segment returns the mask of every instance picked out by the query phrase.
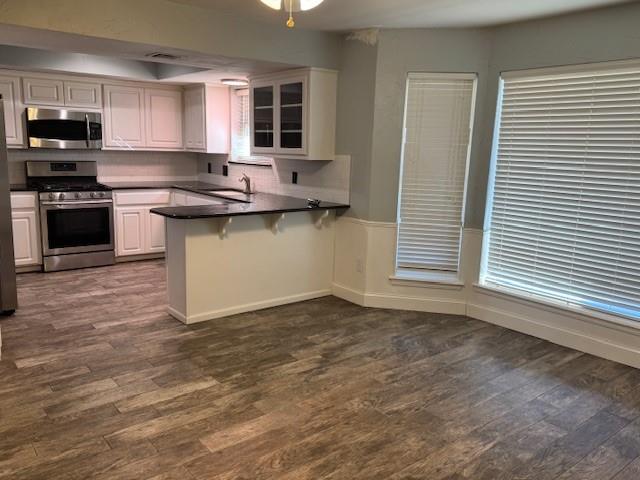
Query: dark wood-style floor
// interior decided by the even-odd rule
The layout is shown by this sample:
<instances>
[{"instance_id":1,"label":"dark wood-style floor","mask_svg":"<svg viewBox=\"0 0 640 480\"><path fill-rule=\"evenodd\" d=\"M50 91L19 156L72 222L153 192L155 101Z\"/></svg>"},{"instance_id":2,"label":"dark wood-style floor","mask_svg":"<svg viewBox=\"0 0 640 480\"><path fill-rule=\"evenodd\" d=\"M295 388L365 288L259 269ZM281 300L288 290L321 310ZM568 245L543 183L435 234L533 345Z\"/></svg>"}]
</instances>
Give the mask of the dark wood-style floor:
<instances>
[{"instance_id":1,"label":"dark wood-style floor","mask_svg":"<svg viewBox=\"0 0 640 480\"><path fill-rule=\"evenodd\" d=\"M524 479L637 480L640 476L640 371L464 317L362 308L331 297L189 326L178 323L165 313L163 264L159 262L143 262L90 270L49 274L27 274L19 277L20 311L12 318L0 320L4 345L0 371L0 479L143 479L166 480L211 479Z\"/></svg>"}]
</instances>

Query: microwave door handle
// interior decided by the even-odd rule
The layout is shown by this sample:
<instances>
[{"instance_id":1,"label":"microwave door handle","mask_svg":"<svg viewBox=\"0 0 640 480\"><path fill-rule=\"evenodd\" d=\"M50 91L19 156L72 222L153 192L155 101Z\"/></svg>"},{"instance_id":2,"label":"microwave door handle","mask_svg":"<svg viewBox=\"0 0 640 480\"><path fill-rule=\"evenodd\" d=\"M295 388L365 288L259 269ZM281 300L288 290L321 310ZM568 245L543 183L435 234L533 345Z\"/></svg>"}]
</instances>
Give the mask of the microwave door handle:
<instances>
[{"instance_id":1,"label":"microwave door handle","mask_svg":"<svg viewBox=\"0 0 640 480\"><path fill-rule=\"evenodd\" d=\"M86 130L86 142L87 148L90 148L91 132L90 126L90 122L88 114L85 114Z\"/></svg>"}]
</instances>

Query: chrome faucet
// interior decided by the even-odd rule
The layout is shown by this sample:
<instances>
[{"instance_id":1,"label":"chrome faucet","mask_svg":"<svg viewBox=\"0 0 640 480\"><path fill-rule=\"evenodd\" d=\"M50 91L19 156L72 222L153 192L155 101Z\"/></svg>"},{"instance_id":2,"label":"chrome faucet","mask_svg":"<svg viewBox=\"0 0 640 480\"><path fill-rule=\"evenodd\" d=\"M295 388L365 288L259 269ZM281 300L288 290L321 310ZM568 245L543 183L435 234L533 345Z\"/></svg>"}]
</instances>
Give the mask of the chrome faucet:
<instances>
[{"instance_id":1,"label":"chrome faucet","mask_svg":"<svg viewBox=\"0 0 640 480\"><path fill-rule=\"evenodd\" d=\"M249 194L253 193L251 187L251 179L244 172L243 175L239 180L239 182L244 182L245 184L244 192L245 194Z\"/></svg>"}]
</instances>

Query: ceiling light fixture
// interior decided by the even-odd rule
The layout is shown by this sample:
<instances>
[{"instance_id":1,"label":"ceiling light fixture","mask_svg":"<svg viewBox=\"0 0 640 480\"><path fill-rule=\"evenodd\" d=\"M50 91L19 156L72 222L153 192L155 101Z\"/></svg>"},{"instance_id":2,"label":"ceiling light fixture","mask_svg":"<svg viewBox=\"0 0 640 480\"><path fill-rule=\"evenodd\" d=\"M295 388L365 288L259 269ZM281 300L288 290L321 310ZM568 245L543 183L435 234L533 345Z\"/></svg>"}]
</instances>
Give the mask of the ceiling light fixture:
<instances>
[{"instance_id":1,"label":"ceiling light fixture","mask_svg":"<svg viewBox=\"0 0 640 480\"><path fill-rule=\"evenodd\" d=\"M248 81L243 79L231 78L227 78L229 79L221 79L220 82L225 85L232 86L246 86L248 85Z\"/></svg>"},{"instance_id":2,"label":"ceiling light fixture","mask_svg":"<svg viewBox=\"0 0 640 480\"><path fill-rule=\"evenodd\" d=\"M293 12L304 11L312 9L316 7L325 0L259 0L264 4L275 10L281 10L284 3L284 9L288 12L289 16L286 23L287 27L292 28L295 26L295 22L293 18Z\"/></svg>"}]
</instances>

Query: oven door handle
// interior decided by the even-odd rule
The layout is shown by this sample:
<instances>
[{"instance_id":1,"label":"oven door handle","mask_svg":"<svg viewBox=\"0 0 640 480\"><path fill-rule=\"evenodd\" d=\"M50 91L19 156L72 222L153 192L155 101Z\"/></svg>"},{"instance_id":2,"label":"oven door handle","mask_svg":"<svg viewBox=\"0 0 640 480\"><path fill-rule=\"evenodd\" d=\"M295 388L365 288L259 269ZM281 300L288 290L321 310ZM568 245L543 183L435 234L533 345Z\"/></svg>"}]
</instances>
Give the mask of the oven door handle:
<instances>
[{"instance_id":1,"label":"oven door handle","mask_svg":"<svg viewBox=\"0 0 640 480\"><path fill-rule=\"evenodd\" d=\"M87 148L90 148L91 134L90 124L89 115L85 113L86 131L86 142Z\"/></svg>"},{"instance_id":2,"label":"oven door handle","mask_svg":"<svg viewBox=\"0 0 640 480\"><path fill-rule=\"evenodd\" d=\"M74 206L91 205L108 204L112 204L114 201L106 199L105 200L83 201L85 200L79 201L72 201L64 202L56 201L41 201L40 204L46 206L50 206L63 208L66 206Z\"/></svg>"}]
</instances>

